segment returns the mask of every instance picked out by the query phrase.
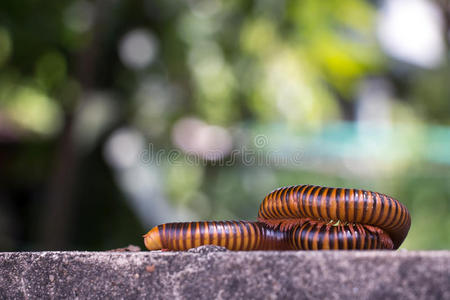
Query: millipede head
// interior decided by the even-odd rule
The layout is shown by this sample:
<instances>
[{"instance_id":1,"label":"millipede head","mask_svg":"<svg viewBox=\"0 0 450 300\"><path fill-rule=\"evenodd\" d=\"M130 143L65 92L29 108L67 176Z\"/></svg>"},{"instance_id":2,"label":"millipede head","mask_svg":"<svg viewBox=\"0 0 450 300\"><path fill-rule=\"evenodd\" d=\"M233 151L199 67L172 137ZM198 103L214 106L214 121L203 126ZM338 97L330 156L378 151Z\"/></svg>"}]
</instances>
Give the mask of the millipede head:
<instances>
[{"instance_id":1,"label":"millipede head","mask_svg":"<svg viewBox=\"0 0 450 300\"><path fill-rule=\"evenodd\" d=\"M152 228L148 233L143 236L144 238L144 243L147 249L150 250L159 250L163 248L163 246L161 240L159 230L157 225L156 227Z\"/></svg>"}]
</instances>

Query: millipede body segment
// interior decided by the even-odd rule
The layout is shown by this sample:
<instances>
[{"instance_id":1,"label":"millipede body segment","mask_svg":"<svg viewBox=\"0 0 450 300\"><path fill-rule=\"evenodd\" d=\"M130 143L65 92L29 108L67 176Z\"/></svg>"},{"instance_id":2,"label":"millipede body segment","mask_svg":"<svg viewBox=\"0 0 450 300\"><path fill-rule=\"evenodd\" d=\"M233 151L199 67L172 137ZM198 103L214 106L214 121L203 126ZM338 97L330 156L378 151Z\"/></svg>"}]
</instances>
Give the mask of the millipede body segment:
<instances>
[{"instance_id":1,"label":"millipede body segment","mask_svg":"<svg viewBox=\"0 0 450 300\"><path fill-rule=\"evenodd\" d=\"M398 249L408 233L411 222L410 215L406 207L396 200L384 194L358 189L332 188L309 185L299 185L276 189L266 196L260 206L257 222L245 221L220 221L169 223L157 226L150 230L144 237L145 246L150 250L166 249L171 250L185 250L203 245L216 245L225 247L231 250L328 250L373 249Z\"/></svg>"},{"instance_id":2,"label":"millipede body segment","mask_svg":"<svg viewBox=\"0 0 450 300\"><path fill-rule=\"evenodd\" d=\"M263 223L258 222L240 221L210 221L208 222L199 222L169 223L160 225L153 228L146 236L144 241L147 248L151 250L160 249L181 250L185 250L207 244L222 246L232 250L286 250L290 248L287 244L286 232L273 229Z\"/></svg>"}]
</instances>

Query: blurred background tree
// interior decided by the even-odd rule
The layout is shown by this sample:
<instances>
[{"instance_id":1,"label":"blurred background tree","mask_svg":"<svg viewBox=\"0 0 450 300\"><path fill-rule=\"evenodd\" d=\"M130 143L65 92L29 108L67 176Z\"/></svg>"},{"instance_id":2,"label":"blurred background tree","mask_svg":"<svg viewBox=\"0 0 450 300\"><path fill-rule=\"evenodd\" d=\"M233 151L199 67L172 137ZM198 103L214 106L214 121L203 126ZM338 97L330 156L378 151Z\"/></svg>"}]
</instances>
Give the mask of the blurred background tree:
<instances>
[{"instance_id":1,"label":"blurred background tree","mask_svg":"<svg viewBox=\"0 0 450 300\"><path fill-rule=\"evenodd\" d=\"M0 250L84 249L97 250L116 248L130 243L142 245L141 235L157 223L205 219L254 219L262 197L276 187L304 183L369 189L389 194L406 204L412 215L411 231L403 246L408 249L450 249L450 83L449 48L450 11L446 1L406 0L378 1L303 1L145 0L136 1L104 0L17 1L1 0L0 5Z\"/></svg>"}]
</instances>

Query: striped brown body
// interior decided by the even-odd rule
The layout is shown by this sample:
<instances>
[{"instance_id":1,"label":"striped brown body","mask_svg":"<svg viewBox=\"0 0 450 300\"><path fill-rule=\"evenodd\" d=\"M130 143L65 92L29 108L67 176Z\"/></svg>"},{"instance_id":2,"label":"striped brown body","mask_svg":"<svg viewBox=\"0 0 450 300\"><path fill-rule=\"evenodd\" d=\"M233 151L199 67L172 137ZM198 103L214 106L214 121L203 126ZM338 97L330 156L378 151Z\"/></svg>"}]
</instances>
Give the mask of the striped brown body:
<instances>
[{"instance_id":1,"label":"striped brown body","mask_svg":"<svg viewBox=\"0 0 450 300\"><path fill-rule=\"evenodd\" d=\"M405 206L396 200L386 195L374 192L356 189L332 188L308 185L300 185L276 189L267 195L262 202L258 215L258 222L236 221L173 223L163 224L155 227L144 236L146 247L150 250L164 249L175 250L183 250L209 244L222 246L232 250L294 250L385 249L397 249L403 241L408 233L411 221L409 213Z\"/></svg>"},{"instance_id":2,"label":"striped brown body","mask_svg":"<svg viewBox=\"0 0 450 300\"><path fill-rule=\"evenodd\" d=\"M286 232L275 230L264 224L259 222L239 221L210 221L208 222L167 223L155 227L148 233L145 242L147 248L151 250L163 249L178 250L185 250L203 245L215 245L224 247L231 250L284 250L288 249Z\"/></svg>"},{"instance_id":3,"label":"striped brown body","mask_svg":"<svg viewBox=\"0 0 450 300\"><path fill-rule=\"evenodd\" d=\"M266 196L261 204L258 215L258 220L272 226L280 225L281 229L289 228L296 224L300 225L309 221L320 221L319 225L325 223L332 223L357 224L361 225L370 232L386 233L392 241L394 250L398 248L405 238L409 230L411 221L409 212L405 206L396 200L386 195L369 191L357 189L332 188L308 185L300 185L296 186L285 187L274 190ZM314 230L319 230L318 225ZM352 235L356 232L352 230Z\"/></svg>"},{"instance_id":4,"label":"striped brown body","mask_svg":"<svg viewBox=\"0 0 450 300\"><path fill-rule=\"evenodd\" d=\"M322 223L313 224L306 222L302 225L298 225L286 231L289 233L288 238L292 249L301 250L356 250L379 249L392 249L393 245L391 240L388 235L380 231L374 230L369 230L360 225L355 225L351 224L347 225L332 226Z\"/></svg>"}]
</instances>

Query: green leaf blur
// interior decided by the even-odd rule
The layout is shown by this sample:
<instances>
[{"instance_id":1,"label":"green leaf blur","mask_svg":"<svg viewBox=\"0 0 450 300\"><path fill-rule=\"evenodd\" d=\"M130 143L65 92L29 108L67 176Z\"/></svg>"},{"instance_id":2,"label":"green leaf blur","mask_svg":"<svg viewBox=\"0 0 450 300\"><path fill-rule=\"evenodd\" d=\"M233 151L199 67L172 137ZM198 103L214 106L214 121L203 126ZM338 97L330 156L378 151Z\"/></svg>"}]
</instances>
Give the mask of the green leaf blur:
<instances>
[{"instance_id":1,"label":"green leaf blur","mask_svg":"<svg viewBox=\"0 0 450 300\"><path fill-rule=\"evenodd\" d=\"M0 250L84 249L103 250L134 244L143 246L141 237L149 228L162 222L219 219L255 219L260 202L267 193L280 186L307 184L361 188L389 194L406 205L412 214L412 226L403 249L450 249L450 105L449 24L429 21L438 51L429 51L414 39L407 40L403 48L390 49L383 23L393 32L401 26L387 22L391 8L378 1L275 1L221 0L165 1L159 0L123 1L101 0L27 1L1 0L0 5ZM447 21L450 12L438 2L417 1Z\"/></svg>"}]
</instances>

